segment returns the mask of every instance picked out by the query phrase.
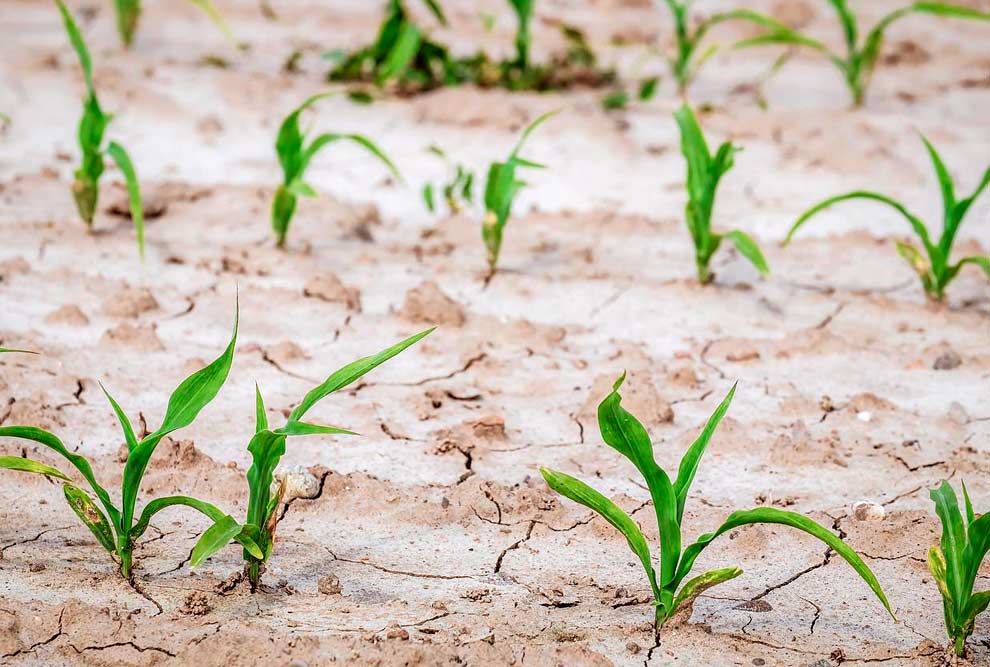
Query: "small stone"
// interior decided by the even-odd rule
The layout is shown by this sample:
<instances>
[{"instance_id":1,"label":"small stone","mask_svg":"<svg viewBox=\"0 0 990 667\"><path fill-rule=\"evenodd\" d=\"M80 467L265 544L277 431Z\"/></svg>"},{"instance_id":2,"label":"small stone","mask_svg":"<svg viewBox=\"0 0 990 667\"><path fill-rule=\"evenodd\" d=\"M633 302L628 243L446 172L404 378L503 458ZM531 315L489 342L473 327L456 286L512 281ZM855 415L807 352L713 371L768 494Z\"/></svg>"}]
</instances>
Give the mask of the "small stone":
<instances>
[{"instance_id":1,"label":"small stone","mask_svg":"<svg viewBox=\"0 0 990 667\"><path fill-rule=\"evenodd\" d=\"M970 419L969 415L965 408L957 401L953 401L949 406L947 415L950 420L957 424L964 425L969 423Z\"/></svg>"},{"instance_id":2,"label":"small stone","mask_svg":"<svg viewBox=\"0 0 990 667\"><path fill-rule=\"evenodd\" d=\"M958 367L962 364L962 359L955 351L950 349L937 357L933 365L933 370L952 370Z\"/></svg>"},{"instance_id":3,"label":"small stone","mask_svg":"<svg viewBox=\"0 0 990 667\"><path fill-rule=\"evenodd\" d=\"M319 495L320 489L320 481L316 476L309 472L304 470L290 470L275 474L275 478L280 482L284 483L285 487L283 499L283 502L288 502L296 498L313 499Z\"/></svg>"},{"instance_id":4,"label":"small stone","mask_svg":"<svg viewBox=\"0 0 990 667\"><path fill-rule=\"evenodd\" d=\"M486 415L481 417L472 424L475 436L493 439L504 439L506 436L504 419L496 415Z\"/></svg>"},{"instance_id":5,"label":"small stone","mask_svg":"<svg viewBox=\"0 0 990 667\"><path fill-rule=\"evenodd\" d=\"M328 595L337 595L341 593L342 588L338 577L332 574L328 574L320 578L318 582L318 590L321 594Z\"/></svg>"},{"instance_id":6,"label":"small stone","mask_svg":"<svg viewBox=\"0 0 990 667\"><path fill-rule=\"evenodd\" d=\"M869 501L861 500L853 504L852 508L852 512L856 520L861 521L881 521L885 518L886 514L884 507L878 504Z\"/></svg>"},{"instance_id":7,"label":"small stone","mask_svg":"<svg viewBox=\"0 0 990 667\"><path fill-rule=\"evenodd\" d=\"M641 652L641 647L635 642L628 642L625 647L627 651L631 654L635 655Z\"/></svg>"},{"instance_id":8,"label":"small stone","mask_svg":"<svg viewBox=\"0 0 990 667\"><path fill-rule=\"evenodd\" d=\"M820 400L820 407L824 412L829 413L833 412L836 408L831 397L827 395L823 395Z\"/></svg>"},{"instance_id":9,"label":"small stone","mask_svg":"<svg viewBox=\"0 0 990 667\"><path fill-rule=\"evenodd\" d=\"M868 423L872 421L872 414L868 411L862 411L857 413L857 420Z\"/></svg>"},{"instance_id":10,"label":"small stone","mask_svg":"<svg viewBox=\"0 0 990 667\"><path fill-rule=\"evenodd\" d=\"M29 566L29 572L35 573L43 571L46 569L46 564L39 562L32 562Z\"/></svg>"}]
</instances>

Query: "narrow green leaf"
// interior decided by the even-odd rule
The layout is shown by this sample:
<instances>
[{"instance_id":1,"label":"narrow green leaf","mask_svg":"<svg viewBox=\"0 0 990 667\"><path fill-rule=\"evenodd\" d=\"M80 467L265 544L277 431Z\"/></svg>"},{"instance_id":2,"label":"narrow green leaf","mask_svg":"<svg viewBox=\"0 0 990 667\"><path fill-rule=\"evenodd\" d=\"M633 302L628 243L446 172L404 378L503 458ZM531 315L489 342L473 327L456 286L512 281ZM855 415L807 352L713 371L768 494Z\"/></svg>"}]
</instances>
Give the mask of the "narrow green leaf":
<instances>
[{"instance_id":1,"label":"narrow green leaf","mask_svg":"<svg viewBox=\"0 0 990 667\"><path fill-rule=\"evenodd\" d=\"M970 256L962 259L956 264L956 271L957 271L967 264L972 264L982 269L990 279L990 256Z\"/></svg>"},{"instance_id":2,"label":"narrow green leaf","mask_svg":"<svg viewBox=\"0 0 990 667\"><path fill-rule=\"evenodd\" d=\"M263 399L258 385L256 382L256 422L255 433L257 433L268 429L268 421L267 414Z\"/></svg>"},{"instance_id":3,"label":"narrow green leaf","mask_svg":"<svg viewBox=\"0 0 990 667\"><path fill-rule=\"evenodd\" d=\"M5 353L16 353L35 354L39 354L33 351L20 349L0 348L0 354Z\"/></svg>"},{"instance_id":4,"label":"narrow green leaf","mask_svg":"<svg viewBox=\"0 0 990 667\"><path fill-rule=\"evenodd\" d=\"M965 575L964 552L966 545L966 533L955 493L947 481L943 481L939 487L930 491L930 496L936 507L936 512L942 524L941 551L946 561L946 582L953 599L959 601L970 592L965 587Z\"/></svg>"},{"instance_id":5,"label":"narrow green leaf","mask_svg":"<svg viewBox=\"0 0 990 667\"><path fill-rule=\"evenodd\" d=\"M207 529L201 536L193 548L190 560L190 567L196 567L212 555L231 542L235 536L241 532L241 527L233 517L226 515Z\"/></svg>"},{"instance_id":6,"label":"narrow green leaf","mask_svg":"<svg viewBox=\"0 0 990 667\"><path fill-rule=\"evenodd\" d=\"M350 384L386 361L392 358L434 331L434 327L408 338L374 355L368 356L346 365L333 373L321 384L307 393L303 400L292 412L289 417L289 421L301 421L302 417L320 400L330 394Z\"/></svg>"},{"instance_id":7,"label":"narrow green leaf","mask_svg":"<svg viewBox=\"0 0 990 667\"><path fill-rule=\"evenodd\" d=\"M952 595L948 588L946 577L946 563L945 558L938 546L933 546L929 549L927 563L939 590L948 607L952 608L953 602Z\"/></svg>"},{"instance_id":8,"label":"narrow green leaf","mask_svg":"<svg viewBox=\"0 0 990 667\"><path fill-rule=\"evenodd\" d=\"M679 583L689 573L698 555L717 537L731 530L745 525L763 523L786 525L795 528L818 538L845 560L863 579L893 617L890 605L874 574L856 553L837 536L816 522L799 514L768 507L733 512L716 531L700 536L696 542L685 549L674 582Z\"/></svg>"},{"instance_id":9,"label":"narrow green leaf","mask_svg":"<svg viewBox=\"0 0 990 667\"><path fill-rule=\"evenodd\" d=\"M70 484L63 484L63 490L66 500L75 513L91 531L101 545L111 554L116 553L116 547L112 529L106 517L84 491Z\"/></svg>"},{"instance_id":10,"label":"narrow green leaf","mask_svg":"<svg viewBox=\"0 0 990 667\"><path fill-rule=\"evenodd\" d=\"M140 258L144 259L144 240L145 236L143 208L140 187L135 170L129 156L124 148L112 140L108 145L107 152L118 166L125 178L126 186L128 191L131 216L136 232Z\"/></svg>"},{"instance_id":11,"label":"narrow green leaf","mask_svg":"<svg viewBox=\"0 0 990 667\"><path fill-rule=\"evenodd\" d=\"M765 259L760 249L754 240L749 236L743 232L738 230L734 230L724 234L723 237L727 238L733 242L737 249L761 274L765 276L769 274L769 268Z\"/></svg>"},{"instance_id":12,"label":"narrow green leaf","mask_svg":"<svg viewBox=\"0 0 990 667\"><path fill-rule=\"evenodd\" d=\"M96 480L89 462L82 456L69 451L57 436L49 432L39 428L27 426L9 426L0 428L0 437L9 437L30 440L45 446L59 454L69 461L81 474L91 487L115 525L119 525L119 512L113 505L107 492Z\"/></svg>"},{"instance_id":13,"label":"narrow green leaf","mask_svg":"<svg viewBox=\"0 0 990 667\"><path fill-rule=\"evenodd\" d=\"M152 518L159 512L172 506L187 506L200 512L215 522L226 516L222 511L211 503L187 496L166 496L150 501L144 508L139 519L130 530L131 540L138 540L146 530Z\"/></svg>"},{"instance_id":14,"label":"narrow green leaf","mask_svg":"<svg viewBox=\"0 0 990 667\"><path fill-rule=\"evenodd\" d=\"M659 77L653 77L642 81L639 89L638 96L639 100L643 102L653 99L656 93L659 81Z\"/></svg>"},{"instance_id":15,"label":"narrow green leaf","mask_svg":"<svg viewBox=\"0 0 990 667\"><path fill-rule=\"evenodd\" d=\"M358 433L340 428L290 420L282 427L274 431L275 434L290 436L301 436L308 435L331 434L359 435Z\"/></svg>"},{"instance_id":16,"label":"narrow green leaf","mask_svg":"<svg viewBox=\"0 0 990 667\"><path fill-rule=\"evenodd\" d=\"M68 481L71 479L56 468L26 458L14 456L0 456L0 468L35 473Z\"/></svg>"},{"instance_id":17,"label":"narrow green leaf","mask_svg":"<svg viewBox=\"0 0 990 667\"><path fill-rule=\"evenodd\" d=\"M676 614L682 606L693 604L696 598L708 589L737 577L743 574L743 570L737 566L731 566L706 572L686 582L677 595L669 611L668 616Z\"/></svg>"},{"instance_id":18,"label":"narrow green leaf","mask_svg":"<svg viewBox=\"0 0 990 667\"><path fill-rule=\"evenodd\" d=\"M422 196L427 209L431 213L435 213L435 201L434 188L432 184L428 183L422 188Z\"/></svg>"},{"instance_id":19,"label":"narrow green leaf","mask_svg":"<svg viewBox=\"0 0 990 667\"><path fill-rule=\"evenodd\" d=\"M379 69L376 79L380 85L392 79L399 79L406 73L418 53L423 40L423 35L419 28L413 24L404 21L399 32L398 38Z\"/></svg>"},{"instance_id":20,"label":"narrow green leaf","mask_svg":"<svg viewBox=\"0 0 990 667\"><path fill-rule=\"evenodd\" d=\"M703 455L716 429L727 412L735 393L738 382L734 383L729 392L709 418L702 432L689 448L680 462L677 476L673 486L677 501L677 521L681 521L688 493Z\"/></svg>"},{"instance_id":21,"label":"narrow green leaf","mask_svg":"<svg viewBox=\"0 0 990 667\"><path fill-rule=\"evenodd\" d=\"M90 54L86 44L71 13L62 0L56 0L60 12L63 20L64 26L70 41L77 54L83 71L87 89L89 96L95 98L95 89L93 81L92 68L92 62Z\"/></svg>"},{"instance_id":22,"label":"narrow green leaf","mask_svg":"<svg viewBox=\"0 0 990 667\"><path fill-rule=\"evenodd\" d=\"M119 405L101 382L100 386L111 405L117 417L125 437L129 452L134 450L138 443L130 421Z\"/></svg>"},{"instance_id":23,"label":"narrow green leaf","mask_svg":"<svg viewBox=\"0 0 990 667\"><path fill-rule=\"evenodd\" d=\"M648 577L655 598L659 599L660 593L647 542L637 524L622 510L610 500L586 484L571 476L541 466L540 471L548 486L558 493L598 513L625 536L630 548L639 559Z\"/></svg>"}]
</instances>

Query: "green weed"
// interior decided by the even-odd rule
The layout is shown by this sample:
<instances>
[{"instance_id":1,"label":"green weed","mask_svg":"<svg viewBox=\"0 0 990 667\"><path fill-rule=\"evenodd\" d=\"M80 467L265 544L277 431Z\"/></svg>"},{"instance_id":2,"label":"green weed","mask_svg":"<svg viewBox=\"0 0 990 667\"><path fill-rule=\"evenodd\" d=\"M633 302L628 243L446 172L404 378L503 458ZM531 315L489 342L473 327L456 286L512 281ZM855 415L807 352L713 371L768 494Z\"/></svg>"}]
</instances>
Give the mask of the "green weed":
<instances>
[{"instance_id":1,"label":"green weed","mask_svg":"<svg viewBox=\"0 0 990 667\"><path fill-rule=\"evenodd\" d=\"M272 225L279 248L284 246L290 223L296 209L298 196L314 197L318 194L304 179L305 173L312 159L322 148L339 140L348 140L362 147L383 163L394 176L400 177L397 169L390 159L367 137L357 134L324 133L317 136L307 145L305 135L300 127L300 114L316 102L336 93L323 93L310 97L285 118L278 132L275 149L283 171L283 182L276 191L272 205Z\"/></svg>"},{"instance_id":2,"label":"green weed","mask_svg":"<svg viewBox=\"0 0 990 667\"><path fill-rule=\"evenodd\" d=\"M717 189L721 177L732 168L735 151L741 150L729 142L723 143L713 156L710 152L706 140L693 112L685 104L674 115L680 129L682 152L687 162L687 180L688 202L685 208L686 222L694 244L698 279L704 285L714 278L708 265L724 239L730 240L741 254L763 275L769 274L769 268L756 242L742 231L734 230L724 233L712 232L711 222Z\"/></svg>"},{"instance_id":3,"label":"green weed","mask_svg":"<svg viewBox=\"0 0 990 667\"><path fill-rule=\"evenodd\" d=\"M121 575L129 580L133 576L133 547L146 530L152 517L167 506L184 505L198 510L214 521L222 521L225 515L213 505L187 496L170 496L155 499L148 503L135 521L137 499L144 473L157 446L164 437L191 424L203 408L212 401L224 383L231 367L237 335L237 315L231 339L223 354L207 366L187 377L171 394L161 427L139 440L126 414L105 388L103 390L120 424L127 446L128 454L122 477L120 506L115 505L106 489L97 482L90 463L86 458L67 449L59 438L46 430L31 426L0 426L0 436L32 441L50 449L67 460L87 483L98 501L98 506L90 494L73 484L70 477L58 469L43 463L25 458L9 456L0 457L0 468L41 474L61 481L66 500L78 517L91 531L98 541L118 562ZM246 549L261 556L261 549L247 537L240 540Z\"/></svg>"},{"instance_id":4,"label":"green weed","mask_svg":"<svg viewBox=\"0 0 990 667\"><path fill-rule=\"evenodd\" d=\"M928 554L928 563L943 600L944 621L947 633L957 656L964 656L966 639L973 633L976 616L985 611L990 603L990 591L974 593L973 589L980 567L990 548L990 514L984 514L977 518L965 485L962 485L966 512L966 519L961 514L955 492L947 482L943 481L941 485L929 492L942 526L942 535L939 546L932 546Z\"/></svg>"},{"instance_id":5,"label":"green weed","mask_svg":"<svg viewBox=\"0 0 990 667\"><path fill-rule=\"evenodd\" d=\"M131 217L135 227L140 256L144 257L144 229L143 210L139 184L134 167L126 150L118 143L111 141L104 150L103 145L104 133L113 116L103 111L99 103L93 81L91 55L71 14L61 0L56 0L70 41L78 56L85 80L87 93L83 103L83 112L78 129L78 140L82 155L81 165L76 171L72 191L79 215L91 230L99 195L99 182L104 170L104 156L109 155L119 168L124 176L129 196Z\"/></svg>"},{"instance_id":6,"label":"green weed","mask_svg":"<svg viewBox=\"0 0 990 667\"><path fill-rule=\"evenodd\" d=\"M255 433L248 446L253 462L247 473L248 501L246 522L242 525L229 516L225 516L204 532L191 553L191 565L195 567L234 539L245 546L244 553L247 575L253 592L258 589L266 564L272 553L284 487L280 486L273 493L274 479L273 473L285 451L287 437L293 436L335 434L357 435L349 430L303 422L303 418L310 409L325 397L347 386L431 333L435 329L429 329L406 339L374 355L357 360L332 373L323 383L311 390L293 410L284 425L270 430L267 414L260 390L256 390L256 418ZM258 545L259 553L245 545Z\"/></svg>"},{"instance_id":7,"label":"green weed","mask_svg":"<svg viewBox=\"0 0 990 667\"><path fill-rule=\"evenodd\" d=\"M458 213L466 206L473 204L474 198L474 172L459 163L453 164L447 154L439 147L433 144L428 151L444 160L451 172L449 180L440 186L440 191L450 214L454 215ZM427 183L422 190L423 200L428 210L432 213L437 211L437 190L432 183Z\"/></svg>"},{"instance_id":8,"label":"green weed","mask_svg":"<svg viewBox=\"0 0 990 667\"><path fill-rule=\"evenodd\" d=\"M893 617L889 604L874 574L856 553L838 537L818 523L797 513L766 507L734 512L715 531L701 535L697 540L682 550L682 520L689 490L708 443L731 402L735 386L729 393L710 418L702 432L683 457L674 480L656 463L650 436L640 422L622 407L619 389L624 380L625 374L614 383L613 391L599 404L598 417L602 437L607 444L631 461L646 481L656 516L660 545L659 578L654 567L650 550L645 537L633 519L610 500L576 478L542 467L541 473L549 486L558 493L598 513L623 534L646 572L654 598L656 631L680 610L688 615L696 597L709 588L741 575L740 567L729 567L709 571L686 581L698 556L717 537L744 525L762 523L790 526L818 538L850 564L863 579Z\"/></svg>"},{"instance_id":9,"label":"green weed","mask_svg":"<svg viewBox=\"0 0 990 667\"><path fill-rule=\"evenodd\" d=\"M788 244L800 227L813 216L836 203L853 199L866 199L880 202L893 208L905 218L920 241L924 254L915 246L906 242L895 241L898 253L907 261L919 276L926 292L933 300L942 300L948 286L966 264L972 264L982 269L990 278L990 256L967 256L952 264L951 258L954 241L964 218L974 202L990 184L990 167L984 174L972 195L957 201L954 181L941 157L932 144L922 135L922 140L928 152L939 182L943 201L943 231L937 243L932 242L928 227L921 219L909 212L903 204L887 196L871 191L856 191L828 198L803 213L791 228L784 242Z\"/></svg>"}]
</instances>

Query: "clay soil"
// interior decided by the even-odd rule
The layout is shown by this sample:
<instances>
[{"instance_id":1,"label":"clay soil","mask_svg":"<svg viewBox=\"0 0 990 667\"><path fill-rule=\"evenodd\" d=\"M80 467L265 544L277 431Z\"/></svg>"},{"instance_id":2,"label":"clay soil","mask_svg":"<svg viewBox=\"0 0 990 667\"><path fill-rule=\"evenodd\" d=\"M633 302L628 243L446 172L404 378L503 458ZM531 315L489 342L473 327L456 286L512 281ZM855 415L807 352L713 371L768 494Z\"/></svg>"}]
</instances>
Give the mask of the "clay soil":
<instances>
[{"instance_id":1,"label":"clay soil","mask_svg":"<svg viewBox=\"0 0 990 667\"><path fill-rule=\"evenodd\" d=\"M148 0L134 48L119 48L109 2L72 2L92 48L104 107L118 114L107 134L130 149L146 192L148 254L139 263L119 172L109 170L93 234L78 221L70 195L82 79L53 5L39 0L6 0L0 12L0 109L12 118L0 139L0 346L36 349L40 356L6 355L0 362L0 423L41 425L93 460L97 475L117 494L123 438L97 383L103 381L137 424L157 428L171 390L187 373L219 354L228 338L238 289L242 329L227 386L195 423L159 447L144 483L141 502L176 492L206 498L238 517L244 514L255 381L276 420L333 369L435 323L438 332L310 413L315 421L353 428L363 436L291 440L282 468L294 484L262 592L231 584L241 555L233 546L190 571L189 552L207 522L181 507L159 514L137 550L136 586L129 586L46 478L7 472L0 476L0 663L13 667L69 665L734 665L945 664L941 602L924 560L939 531L927 490L943 479L966 480L978 509L990 507L990 297L985 276L964 270L944 305L931 305L893 245L909 228L887 209L852 203L817 220L786 251L777 244L796 215L819 197L863 186L890 193L940 226L939 192L915 129L938 145L967 193L986 167L990 142L990 57L987 26L909 18L894 28L864 109L852 112L839 74L822 59L800 54L763 88L767 110L755 103L755 87L777 54L756 50L715 57L690 91L710 135L745 145L720 192L715 225L746 229L764 245L774 275L763 280L732 251L718 256L715 285L699 287L682 218L684 169L672 112L678 103L668 76L656 100L615 115L599 109L600 90L537 96L462 88L359 106L341 98L327 100L305 119L314 129L366 132L396 159L406 178L399 184L354 147L338 146L316 159L309 179L323 195L302 201L284 252L273 247L267 208L280 176L271 143L285 112L324 85L322 51L359 45L373 38L380 2L277 2L273 21L251 0L224 0L218 5L249 50L237 51L188 3ZM585 478L631 513L655 544L656 531L647 494L631 465L600 441L594 408L624 369L626 403L651 431L658 461L670 471L734 380L738 394L701 467L686 509L686 538L713 529L730 511L764 504L806 513L841 533L877 573L900 620L895 624L850 568L813 539L781 526L737 529L704 553L699 568L740 565L746 574L701 596L688 620L653 642L648 586L625 541L597 516L548 492L537 470L543 464ZM435 143L474 169L505 156L525 122L555 106L568 109L534 136L528 155L552 168L533 175L507 231L501 271L485 289L478 212L430 216L418 196L423 184L447 174L426 148ZM536 57L560 47L553 20L575 23L626 78L666 72L643 44L669 45L671 27L663 11L647 2L540 0ZM436 33L461 53L510 51L512 21L502 2L448 1L452 27ZM838 47L840 34L826 2L755 2ZM960 253L988 252L990 201L984 196L960 237ZM973 664L990 662L985 615L971 641ZM7 439L0 451L59 463L39 447ZM868 24L899 1L855 2ZM499 18L493 35L481 29L478 8ZM730 25L714 37L723 44L746 33ZM297 72L282 68L298 49ZM732 4L706 0L705 13Z\"/></svg>"}]
</instances>

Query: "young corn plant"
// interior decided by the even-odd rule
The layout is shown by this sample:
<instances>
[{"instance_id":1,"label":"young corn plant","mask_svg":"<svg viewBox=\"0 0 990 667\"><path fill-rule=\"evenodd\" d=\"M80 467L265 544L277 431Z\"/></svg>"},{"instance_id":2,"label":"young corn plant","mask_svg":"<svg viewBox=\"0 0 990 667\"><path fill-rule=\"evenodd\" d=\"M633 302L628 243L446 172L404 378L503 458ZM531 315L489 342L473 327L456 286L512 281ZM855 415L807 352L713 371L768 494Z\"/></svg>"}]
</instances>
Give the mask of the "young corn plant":
<instances>
[{"instance_id":1,"label":"young corn plant","mask_svg":"<svg viewBox=\"0 0 990 667\"><path fill-rule=\"evenodd\" d=\"M665 0L674 21L677 53L670 60L670 68L682 97L686 94L687 88L705 62L718 51L718 45L712 45L703 51L699 50L707 34L714 26L727 21L740 21L752 23L777 33L790 32L786 25L769 16L751 10L741 9L715 14L692 25L691 12L691 0ZM745 45L746 39L733 46Z\"/></svg>"},{"instance_id":2,"label":"young corn plant","mask_svg":"<svg viewBox=\"0 0 990 667\"><path fill-rule=\"evenodd\" d=\"M429 329L406 339L374 355L357 360L332 373L323 383L311 390L293 410L284 425L274 429L270 428L264 403L260 391L256 389L256 420L255 433L248 446L253 462L247 473L248 497L247 517L244 525L229 516L224 516L203 533L193 550L190 561L194 568L233 540L245 546L243 556L246 563L245 570L252 592L257 590L274 545L284 486L275 487L274 472L286 450L286 439L291 436L334 434L357 435L351 431L339 428L314 424L303 421L306 413L325 397L347 386L431 333L435 329ZM247 545L258 545L259 554Z\"/></svg>"},{"instance_id":3,"label":"young corn plant","mask_svg":"<svg viewBox=\"0 0 990 667\"><path fill-rule=\"evenodd\" d=\"M513 150L504 162L493 162L488 169L484 195L484 203L486 210L482 225L482 236L487 252L488 271L486 282L490 281L495 273L503 239L504 229L510 217L513 203L516 196L526 183L517 179L516 173L518 168L526 168L543 169L547 166L520 157L519 153L530 134L540 125L560 110L554 110L538 117L525 129Z\"/></svg>"},{"instance_id":4,"label":"young corn plant","mask_svg":"<svg viewBox=\"0 0 990 667\"><path fill-rule=\"evenodd\" d=\"M310 97L285 118L278 132L275 149L283 171L283 182L277 189L273 199L271 217L278 247L284 247L289 226L296 209L298 196L316 197L317 193L304 179L306 170L314 156L325 146L341 140L348 140L362 147L383 163L394 176L400 178L397 168L387 156L367 137L357 134L322 133L307 144L305 135L300 127L300 114L318 101L335 93L323 93Z\"/></svg>"},{"instance_id":5,"label":"young corn plant","mask_svg":"<svg viewBox=\"0 0 990 667\"><path fill-rule=\"evenodd\" d=\"M141 0L113 0L119 36L125 47L129 47L132 43L141 12ZM210 0L187 0L193 5L201 9L217 26L225 35L229 39L233 42L235 38L221 15Z\"/></svg>"},{"instance_id":6,"label":"young corn plant","mask_svg":"<svg viewBox=\"0 0 990 667\"><path fill-rule=\"evenodd\" d=\"M797 513L766 507L734 512L714 531L703 535L682 550L682 520L689 490L709 441L727 410L734 394L735 385L709 419L706 425L680 462L676 477L672 479L655 461L650 436L638 420L621 406L619 390L625 378L624 374L615 383L612 392L599 404L598 417L602 437L607 444L631 461L646 481L655 511L660 541L659 572L654 568L651 552L645 537L633 519L608 498L576 478L542 467L541 474L554 491L598 513L623 534L645 570L654 598L656 631L658 635L664 623L680 611L688 615L696 597L709 588L739 576L743 571L735 566L712 570L688 579L696 559L716 538L741 526L762 523L790 526L818 538L850 564L893 616L886 597L873 573L857 554L837 536L816 522Z\"/></svg>"},{"instance_id":7,"label":"young corn plant","mask_svg":"<svg viewBox=\"0 0 990 667\"><path fill-rule=\"evenodd\" d=\"M976 616L985 611L990 603L990 591L974 593L973 589L979 569L990 548L990 514L984 514L977 518L965 485L962 485L966 512L965 519L960 511L956 494L949 483L944 480L938 488L931 490L930 495L936 506L936 511L942 525L942 535L939 546L932 546L928 554L928 563L943 600L944 621L947 633L956 655L963 656L965 652L965 642L974 630Z\"/></svg>"},{"instance_id":8,"label":"young corn plant","mask_svg":"<svg viewBox=\"0 0 990 667\"><path fill-rule=\"evenodd\" d=\"M763 275L770 273L767 263L755 241L739 229L719 234L711 230L711 222L717 189L721 177L733 167L734 154L740 149L729 142L722 143L714 155L710 153L707 142L694 114L686 104L674 114L681 133L681 149L687 163L687 180L688 202L685 208L686 223L694 244L698 280L703 284L710 283L714 276L709 267L712 258L724 239L731 241L740 253Z\"/></svg>"},{"instance_id":9,"label":"young corn plant","mask_svg":"<svg viewBox=\"0 0 990 667\"><path fill-rule=\"evenodd\" d=\"M0 468L39 474L61 481L65 499L79 518L91 531L98 541L118 562L120 574L129 581L133 577L134 545L147 529L152 518L158 512L173 505L185 505L201 512L214 521L221 521L225 515L212 504L186 496L170 496L155 499L148 503L136 518L137 500L142 480L155 449L164 437L191 424L203 408L212 401L224 383L231 367L237 334L237 319L236 314L233 334L225 351L210 364L187 377L171 394L161 427L139 440L124 411L105 388L103 390L120 424L129 451L122 475L120 505L115 505L108 491L97 481L90 463L86 458L69 450L57 436L43 429L31 426L0 426L0 438L13 438L32 441L45 447L65 458L91 488L92 495L74 484L70 476L56 468L34 460L13 456L0 456ZM246 536L239 536L240 541L246 549L260 556L261 549Z\"/></svg>"},{"instance_id":10,"label":"young corn plant","mask_svg":"<svg viewBox=\"0 0 990 667\"><path fill-rule=\"evenodd\" d=\"M136 231L139 254L144 257L144 222L140 188L136 173L127 151L119 144L112 141L103 149L104 132L114 116L102 110L94 86L90 53L74 19L62 0L56 0L70 41L78 56L85 80L87 93L83 103L83 113L78 128L78 140L82 155L81 164L76 171L72 191L78 212L90 231L97 206L99 191L99 181L105 168L104 156L109 154L124 175L129 197L131 215Z\"/></svg>"},{"instance_id":11,"label":"young corn plant","mask_svg":"<svg viewBox=\"0 0 990 667\"><path fill-rule=\"evenodd\" d=\"M441 85L451 85L465 80L457 61L450 54L447 47L431 40L411 17L403 0L389 0L385 16L374 43L351 54L333 52L327 55L339 61L328 74L328 81L370 81L381 87L389 81L395 81L400 89L409 92L428 90ZM448 24L445 15L437 0L422 0L428 10L441 25Z\"/></svg>"},{"instance_id":12,"label":"young corn plant","mask_svg":"<svg viewBox=\"0 0 990 667\"><path fill-rule=\"evenodd\" d=\"M871 191L854 191L829 198L814 206L801 215L791 228L784 242L788 244L800 227L813 216L839 202L854 199L864 199L876 201L890 206L905 218L918 238L924 253L911 243L895 241L898 253L908 262L918 275L926 294L935 301L943 301L947 287L965 265L970 264L982 269L990 279L990 256L967 256L952 264L951 258L954 241L964 218L974 202L990 184L990 166L986 171L972 194L962 199L957 199L954 181L939 153L923 135L922 140L930 157L941 188L943 203L943 230L937 243L932 241L929 229L921 219L909 212L903 204L887 196Z\"/></svg>"},{"instance_id":13,"label":"young corn plant","mask_svg":"<svg viewBox=\"0 0 990 667\"><path fill-rule=\"evenodd\" d=\"M823 43L800 33L782 24L766 25L767 33L739 42L734 46L741 48L773 44L781 44L809 48L825 56L839 69L850 92L853 106L858 107L863 104L868 86L881 52L886 30L896 21L912 14L919 13L942 17L975 20L990 20L990 13L959 5L936 2L914 2L883 16L861 42L858 20L846 0L827 0L836 12L843 32L845 44L845 54L833 52Z\"/></svg>"},{"instance_id":14,"label":"young corn plant","mask_svg":"<svg viewBox=\"0 0 990 667\"><path fill-rule=\"evenodd\" d=\"M474 203L474 172L460 163L452 163L446 153L440 147L433 145L428 149L431 153L444 160L453 173L448 180L440 186L440 191L450 214L455 215L465 207ZM433 183L427 183L422 190L423 200L428 210L432 213L437 212L437 189Z\"/></svg>"}]
</instances>

